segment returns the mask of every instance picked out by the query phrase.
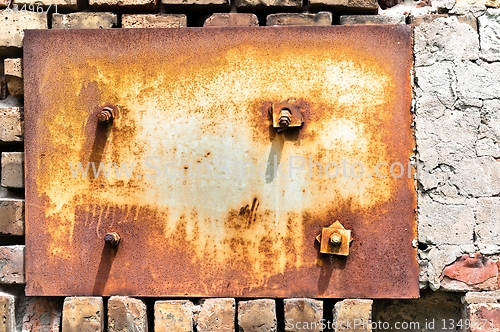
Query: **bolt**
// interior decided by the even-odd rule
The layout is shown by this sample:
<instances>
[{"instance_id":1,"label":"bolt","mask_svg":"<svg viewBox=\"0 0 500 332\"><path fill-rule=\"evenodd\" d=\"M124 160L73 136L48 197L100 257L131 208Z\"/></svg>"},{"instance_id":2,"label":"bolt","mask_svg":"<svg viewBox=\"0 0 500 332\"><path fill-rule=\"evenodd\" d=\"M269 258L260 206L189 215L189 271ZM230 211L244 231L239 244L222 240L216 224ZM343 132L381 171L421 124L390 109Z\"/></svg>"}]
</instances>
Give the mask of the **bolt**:
<instances>
[{"instance_id":1,"label":"bolt","mask_svg":"<svg viewBox=\"0 0 500 332\"><path fill-rule=\"evenodd\" d=\"M333 245L337 246L341 244L342 240L342 235L337 232L335 232L331 234L330 239L330 243Z\"/></svg>"},{"instance_id":2,"label":"bolt","mask_svg":"<svg viewBox=\"0 0 500 332\"><path fill-rule=\"evenodd\" d=\"M102 123L106 123L112 121L114 117L113 110L112 108L108 107L103 107L101 111L98 114L98 121Z\"/></svg>"},{"instance_id":3,"label":"bolt","mask_svg":"<svg viewBox=\"0 0 500 332\"><path fill-rule=\"evenodd\" d=\"M290 124L292 115L290 109L286 108L283 108L280 113L279 122L280 127L286 129L284 128L288 128L289 124Z\"/></svg>"},{"instance_id":4,"label":"bolt","mask_svg":"<svg viewBox=\"0 0 500 332\"><path fill-rule=\"evenodd\" d=\"M105 235L104 240L106 244L112 247L117 247L120 242L121 239L117 232L110 232Z\"/></svg>"}]
</instances>

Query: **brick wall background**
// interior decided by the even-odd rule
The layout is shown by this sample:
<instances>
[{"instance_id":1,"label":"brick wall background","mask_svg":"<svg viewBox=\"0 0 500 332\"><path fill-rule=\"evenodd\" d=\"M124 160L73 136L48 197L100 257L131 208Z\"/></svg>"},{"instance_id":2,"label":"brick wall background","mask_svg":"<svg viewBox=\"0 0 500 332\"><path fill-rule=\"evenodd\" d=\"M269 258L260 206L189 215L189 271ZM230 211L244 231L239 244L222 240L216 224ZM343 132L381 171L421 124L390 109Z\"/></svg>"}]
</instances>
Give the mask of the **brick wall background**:
<instances>
[{"instance_id":1,"label":"brick wall background","mask_svg":"<svg viewBox=\"0 0 500 332\"><path fill-rule=\"evenodd\" d=\"M407 326L410 331L466 330L485 331L500 329L500 282L499 275L500 235L500 8L500 0L384 0L295 0L161 0L66 0L51 0L33 5L29 0L0 0L0 311L0 331L197 331L322 331L321 325L303 325L307 322L340 322L357 319L373 322L373 330L384 331L398 322L418 322L421 326ZM414 28L414 104L418 198L418 228L421 298L417 300L267 299L136 299L124 297L27 298L24 294L23 83L22 72L23 29L93 28L132 28L204 26L307 25L328 25L332 24L412 24ZM360 328L345 326L336 331L370 331L365 324ZM324 331L334 331L327 325Z\"/></svg>"}]
</instances>

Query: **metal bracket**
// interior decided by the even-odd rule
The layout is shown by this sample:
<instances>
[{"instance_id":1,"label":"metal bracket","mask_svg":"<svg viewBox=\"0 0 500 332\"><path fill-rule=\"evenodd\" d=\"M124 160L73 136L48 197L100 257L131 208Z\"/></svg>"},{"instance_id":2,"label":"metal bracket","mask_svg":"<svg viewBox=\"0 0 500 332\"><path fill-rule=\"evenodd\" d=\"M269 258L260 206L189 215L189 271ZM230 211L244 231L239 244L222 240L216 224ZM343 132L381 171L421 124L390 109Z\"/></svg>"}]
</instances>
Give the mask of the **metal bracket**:
<instances>
[{"instance_id":1,"label":"metal bracket","mask_svg":"<svg viewBox=\"0 0 500 332\"><path fill-rule=\"evenodd\" d=\"M299 107L293 104L293 100L289 100L285 102L275 103L272 104L271 112L273 123L273 128L277 128L278 133L286 129L292 127L301 127L303 124L303 118Z\"/></svg>"},{"instance_id":2,"label":"metal bracket","mask_svg":"<svg viewBox=\"0 0 500 332\"><path fill-rule=\"evenodd\" d=\"M349 248L350 244L353 239L351 236L351 230L346 230L343 226L339 221L334 221L336 222L326 228L322 228L322 233L317 236L316 239L320 244L320 252L326 254L330 254L348 256L349 254Z\"/></svg>"}]
</instances>

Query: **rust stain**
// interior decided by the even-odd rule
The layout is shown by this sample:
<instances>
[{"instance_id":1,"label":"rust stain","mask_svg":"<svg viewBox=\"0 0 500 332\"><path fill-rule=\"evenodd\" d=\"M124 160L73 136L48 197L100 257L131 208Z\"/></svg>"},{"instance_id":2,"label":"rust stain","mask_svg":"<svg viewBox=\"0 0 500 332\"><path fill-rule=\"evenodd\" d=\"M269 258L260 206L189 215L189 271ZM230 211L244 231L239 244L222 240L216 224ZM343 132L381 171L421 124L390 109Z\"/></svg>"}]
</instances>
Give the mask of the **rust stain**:
<instances>
[{"instance_id":1,"label":"rust stain","mask_svg":"<svg viewBox=\"0 0 500 332\"><path fill-rule=\"evenodd\" d=\"M24 46L26 94L25 105L26 136L27 290L28 295L106 295L119 294L156 296L393 297L418 297L418 272L412 240L416 238L416 193L408 165L414 144L411 128L411 33L408 27L292 27L83 31L26 31ZM320 254L315 236L338 219L355 239L346 258ZM269 113L273 104L292 99L301 108L304 125L277 133ZM104 106L120 110L111 123L98 123L98 117ZM120 246L111 249L104 245L105 234L113 232L120 234ZM393 162L404 173L400 178L388 176ZM140 47L130 40L142 40Z\"/></svg>"}]
</instances>

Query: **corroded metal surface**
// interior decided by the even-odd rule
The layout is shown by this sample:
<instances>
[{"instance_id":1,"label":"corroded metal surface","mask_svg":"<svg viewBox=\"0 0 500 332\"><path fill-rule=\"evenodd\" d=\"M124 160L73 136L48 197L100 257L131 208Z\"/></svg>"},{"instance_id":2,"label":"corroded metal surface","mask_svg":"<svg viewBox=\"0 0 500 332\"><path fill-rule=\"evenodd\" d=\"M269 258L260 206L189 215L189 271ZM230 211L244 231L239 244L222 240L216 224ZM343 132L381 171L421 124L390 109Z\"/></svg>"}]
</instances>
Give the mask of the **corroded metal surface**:
<instances>
[{"instance_id":1,"label":"corroded metal surface","mask_svg":"<svg viewBox=\"0 0 500 332\"><path fill-rule=\"evenodd\" d=\"M418 298L418 270L412 240L416 239L416 192L407 166L414 147L410 110L411 32L406 26L262 27L257 28L69 30L27 31L24 40L26 151L26 271L28 295L101 295L187 296ZM316 236L338 219L354 238L347 257L320 254ZM273 104L293 99L302 111L304 126L277 133L269 113ZM121 237L117 247L107 246L103 238L114 231ZM115 110L112 121L98 122L105 106Z\"/></svg>"},{"instance_id":2,"label":"corroded metal surface","mask_svg":"<svg viewBox=\"0 0 500 332\"><path fill-rule=\"evenodd\" d=\"M339 255L348 256L349 252L350 245L353 239L351 237L351 231L344 228L338 220L330 226L323 228L320 234L316 238L320 245L320 253Z\"/></svg>"}]
</instances>

